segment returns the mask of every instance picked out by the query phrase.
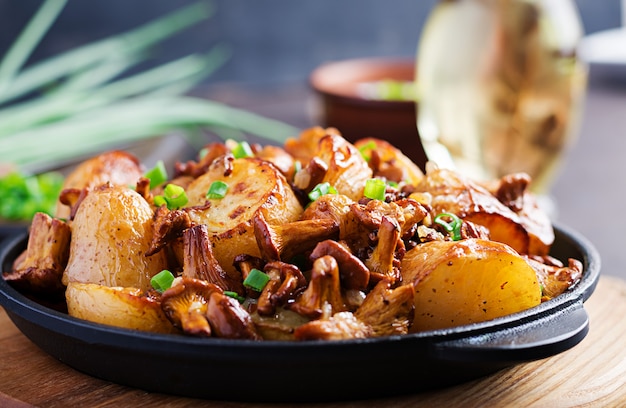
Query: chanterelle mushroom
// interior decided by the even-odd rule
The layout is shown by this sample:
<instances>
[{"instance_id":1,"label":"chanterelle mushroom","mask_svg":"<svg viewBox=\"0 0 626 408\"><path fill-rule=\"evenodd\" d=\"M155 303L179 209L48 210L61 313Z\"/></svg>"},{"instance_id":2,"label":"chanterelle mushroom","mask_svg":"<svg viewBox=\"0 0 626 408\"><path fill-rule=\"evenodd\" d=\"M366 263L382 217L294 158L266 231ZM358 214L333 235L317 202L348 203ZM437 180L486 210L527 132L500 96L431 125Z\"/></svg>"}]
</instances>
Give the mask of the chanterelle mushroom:
<instances>
[{"instance_id":1,"label":"chanterelle mushroom","mask_svg":"<svg viewBox=\"0 0 626 408\"><path fill-rule=\"evenodd\" d=\"M284 305L295 298L297 294L305 288L307 283L305 278L301 271L294 265L276 261L265 265L264 272L271 278L263 289L258 299L257 306L257 311L259 315L266 316L272 315L276 312L276 308Z\"/></svg>"},{"instance_id":2,"label":"chanterelle mushroom","mask_svg":"<svg viewBox=\"0 0 626 408\"><path fill-rule=\"evenodd\" d=\"M14 261L13 270L4 274L4 279L15 285L30 291L40 293L55 294L61 292L64 288L62 281L62 276L69 257L70 229L69 225L62 221L42 213L36 213L31 224L30 234L26 251Z\"/></svg>"},{"instance_id":3,"label":"chanterelle mushroom","mask_svg":"<svg viewBox=\"0 0 626 408\"><path fill-rule=\"evenodd\" d=\"M365 290L368 285L370 277L370 271L364 263L360 259L353 255L347 247L336 241L330 240L326 240L317 244L310 256L310 260L314 261L321 257L329 255L333 257L338 264L341 281L342 286L348 289Z\"/></svg>"},{"instance_id":4,"label":"chanterelle mushroom","mask_svg":"<svg viewBox=\"0 0 626 408\"><path fill-rule=\"evenodd\" d=\"M289 305L289 309L309 318L316 319L324 317L327 318L338 312L347 310L341 292L339 270L337 262L333 257L327 255L315 260L311 273L310 281L306 290L297 298L295 302Z\"/></svg>"},{"instance_id":5,"label":"chanterelle mushroom","mask_svg":"<svg viewBox=\"0 0 626 408\"><path fill-rule=\"evenodd\" d=\"M330 219L302 220L284 224L271 225L266 221L262 210L257 212L253 220L255 237L261 253L262 257L267 260L274 261L284 260L289 261L296 255L312 249L319 241L332 238L338 236L339 226L334 220Z\"/></svg>"},{"instance_id":6,"label":"chanterelle mushroom","mask_svg":"<svg viewBox=\"0 0 626 408\"><path fill-rule=\"evenodd\" d=\"M177 278L169 289L163 292L161 299L162 308L168 318L174 326L180 328L184 333L196 336L210 337L212 333L211 327L206 316L208 308L208 301L213 292L224 293L219 287L211 283L202 280L189 278Z\"/></svg>"},{"instance_id":7,"label":"chanterelle mushroom","mask_svg":"<svg viewBox=\"0 0 626 408\"><path fill-rule=\"evenodd\" d=\"M224 290L233 291L241 295L244 293L243 281L240 276L234 276L235 273L228 274L220 265L213 254L212 245L209 239L208 231L206 225L197 225L185 230L183 234L184 242L183 276L205 280L215 284Z\"/></svg>"},{"instance_id":8,"label":"chanterelle mushroom","mask_svg":"<svg viewBox=\"0 0 626 408\"><path fill-rule=\"evenodd\" d=\"M241 306L237 300L226 295L217 285L197 279L181 277L175 279L173 285L161 295L161 306L167 317L175 327L182 329L184 333L196 336L260 340L261 338L257 333L253 322L248 312Z\"/></svg>"},{"instance_id":9,"label":"chanterelle mushroom","mask_svg":"<svg viewBox=\"0 0 626 408\"><path fill-rule=\"evenodd\" d=\"M407 334L413 318L414 302L413 303L414 290L412 285L406 285L391 289L389 280L383 280L377 284L365 299L363 303L354 313L346 311L337 313L329 318L310 321L297 327L294 332L294 339L299 340L334 340L375 337Z\"/></svg>"}]
</instances>

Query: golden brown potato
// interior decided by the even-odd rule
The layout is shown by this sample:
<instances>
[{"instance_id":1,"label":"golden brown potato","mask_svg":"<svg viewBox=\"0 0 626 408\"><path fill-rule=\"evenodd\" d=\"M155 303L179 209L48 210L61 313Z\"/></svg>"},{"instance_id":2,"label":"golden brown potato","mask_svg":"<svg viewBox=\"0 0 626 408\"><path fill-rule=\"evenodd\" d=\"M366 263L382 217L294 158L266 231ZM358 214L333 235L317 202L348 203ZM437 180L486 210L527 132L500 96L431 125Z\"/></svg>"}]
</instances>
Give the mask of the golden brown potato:
<instances>
[{"instance_id":1,"label":"golden brown potato","mask_svg":"<svg viewBox=\"0 0 626 408\"><path fill-rule=\"evenodd\" d=\"M415 314L411 332L450 327L484 321L514 313L536 306L541 303L541 289L534 269L518 254L508 246L498 242L476 239L469 239L458 241L433 241L419 245L405 254L401 266L404 283L414 285L415 293Z\"/></svg>"},{"instance_id":2,"label":"golden brown potato","mask_svg":"<svg viewBox=\"0 0 626 408\"><path fill-rule=\"evenodd\" d=\"M65 295L69 315L93 322L131 329L161 333L175 333L179 332L166 317L159 302L142 294L142 290L135 288L111 287L90 283L69 282Z\"/></svg>"},{"instance_id":3,"label":"golden brown potato","mask_svg":"<svg viewBox=\"0 0 626 408\"><path fill-rule=\"evenodd\" d=\"M213 247L214 254L220 265L227 271L234 272L233 260L238 254L260 255L254 232L253 220L257 212L264 208L264 217L268 224L282 224L297 220L303 210L296 196L281 172L269 162L255 158L242 158L232 161L232 171L220 160L215 161L206 173L192 182L187 190L189 214L193 224L206 224ZM207 199L206 194L213 181L222 181L228 185L228 191L223 199Z\"/></svg>"},{"instance_id":4,"label":"golden brown potato","mask_svg":"<svg viewBox=\"0 0 626 408\"><path fill-rule=\"evenodd\" d=\"M443 169L429 169L423 179L416 187L416 192L428 192L432 198L430 202L433 216L442 213L453 213L463 219L485 227L489 229L491 240L505 243L521 254L546 255L554 238L551 224L538 217L536 221L541 221L539 226L533 226L523 221L521 216L499 201L492 193L482 186L451 170Z\"/></svg>"},{"instance_id":5,"label":"golden brown potato","mask_svg":"<svg viewBox=\"0 0 626 408\"><path fill-rule=\"evenodd\" d=\"M324 162L329 167L322 181L330 183L339 193L347 196L354 200L358 200L363 197L363 191L367 180L371 178L373 174L368 164L356 147L341 136L334 134L328 134L321 139L316 152L316 156Z\"/></svg>"},{"instance_id":6,"label":"golden brown potato","mask_svg":"<svg viewBox=\"0 0 626 408\"><path fill-rule=\"evenodd\" d=\"M409 184L417 184L425 175L418 166L398 149L387 141L370 137L357 140L354 144L357 149L370 158L369 163L370 167L373 167L374 176L379 177L383 177L388 180L398 182L405 182Z\"/></svg>"},{"instance_id":7,"label":"golden brown potato","mask_svg":"<svg viewBox=\"0 0 626 408\"><path fill-rule=\"evenodd\" d=\"M63 275L63 283L75 282L92 283L109 286L135 287L145 291L150 288L150 280L155 274L168 267L166 257L163 251L151 256L145 255L150 246L153 211L145 199L132 189L120 186L104 185L90 191L78 208L71 226L72 231L69 260Z\"/></svg>"},{"instance_id":8,"label":"golden brown potato","mask_svg":"<svg viewBox=\"0 0 626 408\"><path fill-rule=\"evenodd\" d=\"M92 188L108 182L114 185L129 186L134 186L139 178L143 176L143 169L139 160L133 155L127 152L115 150L103 153L80 163L65 179L62 189L75 189ZM70 214L70 208L58 201L54 217L66 219Z\"/></svg>"}]
</instances>

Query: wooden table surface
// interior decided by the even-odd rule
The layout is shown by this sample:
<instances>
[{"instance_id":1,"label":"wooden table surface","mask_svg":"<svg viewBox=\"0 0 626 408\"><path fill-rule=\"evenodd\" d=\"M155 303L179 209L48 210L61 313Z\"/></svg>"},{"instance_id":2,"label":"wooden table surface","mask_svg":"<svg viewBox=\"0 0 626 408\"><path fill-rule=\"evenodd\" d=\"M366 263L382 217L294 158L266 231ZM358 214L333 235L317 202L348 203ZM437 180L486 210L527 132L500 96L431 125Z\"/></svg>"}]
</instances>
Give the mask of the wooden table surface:
<instances>
[{"instance_id":1,"label":"wooden table surface","mask_svg":"<svg viewBox=\"0 0 626 408\"><path fill-rule=\"evenodd\" d=\"M610 276L602 276L594 293L584 306L590 316L590 331L581 343L561 354L545 359L512 367L485 378L441 390L385 399L334 403L298 404L309 408L386 407L431 407L435 406L456 407L574 407L623 407L626 403L626 348L623 343L626 335L626 281ZM154 407L224 407L241 408L287 406L289 404L258 404L200 400L150 393L100 380L83 374L65 365L42 351L25 337L11 322L4 310L0 309L0 407L11 408L34 406L39 407Z\"/></svg>"}]
</instances>

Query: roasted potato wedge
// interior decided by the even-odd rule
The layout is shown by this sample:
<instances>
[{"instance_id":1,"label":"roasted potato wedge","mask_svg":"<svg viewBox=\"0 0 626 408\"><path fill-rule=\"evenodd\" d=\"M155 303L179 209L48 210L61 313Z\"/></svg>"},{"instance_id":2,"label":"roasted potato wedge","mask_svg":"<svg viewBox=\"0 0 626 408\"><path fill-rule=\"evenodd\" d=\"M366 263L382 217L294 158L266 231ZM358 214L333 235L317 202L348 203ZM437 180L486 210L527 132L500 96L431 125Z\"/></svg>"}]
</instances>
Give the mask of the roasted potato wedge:
<instances>
[{"instance_id":1,"label":"roasted potato wedge","mask_svg":"<svg viewBox=\"0 0 626 408\"><path fill-rule=\"evenodd\" d=\"M409 184L417 184L425 175L418 166L398 149L387 141L376 138L369 137L357 140L354 144L357 149L363 154L370 157L369 163L374 173L374 177L383 177L388 180L396 182L405 182Z\"/></svg>"},{"instance_id":2,"label":"roasted potato wedge","mask_svg":"<svg viewBox=\"0 0 626 408\"><path fill-rule=\"evenodd\" d=\"M134 186L139 178L143 176L143 168L138 158L127 152L116 150L103 153L82 162L71 172L66 176L62 189L75 189L92 188L108 182L114 185L127 186ZM55 218L67 218L70 214L70 208L58 201L55 213Z\"/></svg>"},{"instance_id":3,"label":"roasted potato wedge","mask_svg":"<svg viewBox=\"0 0 626 408\"><path fill-rule=\"evenodd\" d=\"M525 221L521 216L499 201L489 190L454 171L446 169L428 169L426 175L416 187L416 192L422 192L429 193L432 197L431 204L433 216L440 213L454 213L459 217L490 229L490 239L507 244L520 254L547 255L550 247L554 240L554 235L550 221L547 217L537 217L535 225Z\"/></svg>"},{"instance_id":4,"label":"roasted potato wedge","mask_svg":"<svg viewBox=\"0 0 626 408\"><path fill-rule=\"evenodd\" d=\"M150 278L168 266L166 256L162 251L150 256L146 256L151 240L151 227L153 220L153 210L146 200L133 190L127 187L105 184L90 191L81 203L71 224L70 256L63 275L63 282L66 286L70 282L94 283L107 286L135 287L145 291L150 288Z\"/></svg>"},{"instance_id":5,"label":"roasted potato wedge","mask_svg":"<svg viewBox=\"0 0 626 408\"><path fill-rule=\"evenodd\" d=\"M304 209L283 175L275 166L268 162L257 158L237 158L229 165L220 160L216 160L205 174L193 181L187 189L188 202L187 209L193 224L206 224L213 247L213 252L221 267L230 272L234 272L233 261L238 254L260 255L254 232L253 220L257 212L264 208L264 216L267 224L281 224L296 221ZM223 181L229 186L225 197L218 199L207 199L205 195L214 181Z\"/></svg>"},{"instance_id":6,"label":"roasted potato wedge","mask_svg":"<svg viewBox=\"0 0 626 408\"><path fill-rule=\"evenodd\" d=\"M406 253L401 266L404 283L414 285L415 293L415 314L411 332L444 328L485 321L531 308L541 303L541 288L535 271L522 257L507 245L493 241L477 239L469 239L458 241L433 241L419 245Z\"/></svg>"},{"instance_id":7,"label":"roasted potato wedge","mask_svg":"<svg viewBox=\"0 0 626 408\"><path fill-rule=\"evenodd\" d=\"M90 283L70 282L67 287L65 295L69 314L74 317L98 323L130 329L161 333L175 333L179 332L166 317L159 303L152 298L145 296L141 290L137 288L111 287Z\"/></svg>"}]
</instances>

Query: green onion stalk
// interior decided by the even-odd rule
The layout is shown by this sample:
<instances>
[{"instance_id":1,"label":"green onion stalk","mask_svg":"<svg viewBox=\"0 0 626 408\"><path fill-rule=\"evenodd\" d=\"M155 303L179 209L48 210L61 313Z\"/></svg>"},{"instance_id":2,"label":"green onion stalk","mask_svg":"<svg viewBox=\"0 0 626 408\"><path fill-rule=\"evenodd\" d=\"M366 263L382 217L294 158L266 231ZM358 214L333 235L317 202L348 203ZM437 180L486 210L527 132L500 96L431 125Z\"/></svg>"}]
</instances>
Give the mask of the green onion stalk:
<instances>
[{"instance_id":1,"label":"green onion stalk","mask_svg":"<svg viewBox=\"0 0 626 408\"><path fill-rule=\"evenodd\" d=\"M155 46L179 32L211 17L215 13L212 3L203 1L192 4L134 29L70 50L26 67L26 62L66 6L68 0L45 0L0 61L0 167L6 177L7 168L12 169L10 185L15 186L15 177L24 178L24 184L35 184L30 178L47 170L108 149L128 146L141 140L175 133L185 135L191 144L197 143L198 131L210 131L223 139L235 132L244 137L252 135L281 145L287 137L299 134L299 129L285 123L189 94L201 82L222 66L232 56L229 47L223 44L214 45L207 53L191 55L132 74L126 73L146 60ZM0 218L29 218L30 211L9 216L0 209ZM2 189L7 183L0 182L0 193L5 199L16 190ZM19 198L25 207L34 208L22 192ZM48 190L52 184L48 183L29 190Z\"/></svg>"}]
</instances>

